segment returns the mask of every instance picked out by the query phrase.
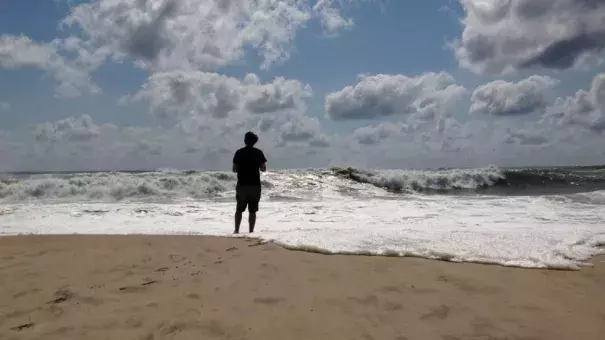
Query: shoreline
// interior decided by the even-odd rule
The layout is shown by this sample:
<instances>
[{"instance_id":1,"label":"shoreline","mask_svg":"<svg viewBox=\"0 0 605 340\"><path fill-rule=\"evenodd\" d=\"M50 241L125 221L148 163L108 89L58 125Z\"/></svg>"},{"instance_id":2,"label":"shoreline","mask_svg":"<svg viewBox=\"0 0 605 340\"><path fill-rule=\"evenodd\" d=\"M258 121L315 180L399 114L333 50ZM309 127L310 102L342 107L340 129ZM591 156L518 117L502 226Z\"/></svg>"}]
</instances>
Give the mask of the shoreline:
<instances>
[{"instance_id":1,"label":"shoreline","mask_svg":"<svg viewBox=\"0 0 605 340\"><path fill-rule=\"evenodd\" d=\"M298 339L421 339L425 340L508 339L568 339L599 340L605 332L605 299L601 293L605 283L605 256L598 256L589 261L594 265L577 271L520 268L422 259L379 256L324 255L290 250L249 237L138 235L29 235L0 237L0 338L5 339L198 339L260 339L275 338Z\"/></svg>"},{"instance_id":2,"label":"shoreline","mask_svg":"<svg viewBox=\"0 0 605 340\"><path fill-rule=\"evenodd\" d=\"M405 259L416 259L428 261L435 261L456 264L469 264L483 266L498 266L506 268L530 270L569 271L573 272L594 267L596 262L600 262L605 263L605 244L595 246L603 251L599 254L596 254L584 260L576 260L581 262L578 268L560 267L525 267L518 265L507 265L497 262L488 262L464 260L448 260L449 256L431 258L419 255L409 254L402 256L396 253L391 253L377 254L369 252L333 252L319 247L311 246L298 247L263 239L261 236L249 236L246 232L242 232L238 237L231 234L221 236L217 235L189 234L140 234L136 233L128 234L32 234L0 235L0 241L2 238L31 237L41 237L45 238L60 237L158 237L181 237L210 238L242 240L249 242L255 242L254 246L273 245L287 251L315 254L326 256L378 257L383 257Z\"/></svg>"}]
</instances>

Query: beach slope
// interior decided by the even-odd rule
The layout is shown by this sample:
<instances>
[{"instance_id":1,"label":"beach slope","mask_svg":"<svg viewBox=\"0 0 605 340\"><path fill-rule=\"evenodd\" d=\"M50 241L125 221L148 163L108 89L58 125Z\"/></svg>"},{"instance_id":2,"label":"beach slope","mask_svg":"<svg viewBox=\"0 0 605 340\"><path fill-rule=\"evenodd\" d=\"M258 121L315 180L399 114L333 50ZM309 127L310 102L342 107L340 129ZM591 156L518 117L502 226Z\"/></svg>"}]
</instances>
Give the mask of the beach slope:
<instances>
[{"instance_id":1,"label":"beach slope","mask_svg":"<svg viewBox=\"0 0 605 340\"><path fill-rule=\"evenodd\" d=\"M563 339L602 340L605 335L605 258L593 258L594 266L577 271L530 270L487 265L451 263L408 258L349 256L330 256L286 250L271 244L262 244L250 239L182 236L20 236L0 238L0 339L144 339L374 339L471 340L475 339L542 340Z\"/></svg>"}]
</instances>

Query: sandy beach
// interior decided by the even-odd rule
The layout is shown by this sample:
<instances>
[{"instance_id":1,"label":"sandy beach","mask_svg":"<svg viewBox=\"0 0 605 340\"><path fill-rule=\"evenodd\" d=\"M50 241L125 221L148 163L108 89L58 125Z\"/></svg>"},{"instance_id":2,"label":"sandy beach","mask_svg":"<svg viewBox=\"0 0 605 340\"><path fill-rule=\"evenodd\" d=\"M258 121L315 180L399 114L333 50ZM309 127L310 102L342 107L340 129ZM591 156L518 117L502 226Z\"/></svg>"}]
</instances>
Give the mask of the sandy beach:
<instances>
[{"instance_id":1,"label":"sandy beach","mask_svg":"<svg viewBox=\"0 0 605 340\"><path fill-rule=\"evenodd\" d=\"M347 339L450 340L475 339L546 340L561 339L602 340L605 333L605 257L593 258L593 266L577 271L530 270L489 265L460 264L409 258L349 256L331 256L286 250L273 244L262 244L250 239L180 236L20 236L0 238L0 339Z\"/></svg>"}]
</instances>

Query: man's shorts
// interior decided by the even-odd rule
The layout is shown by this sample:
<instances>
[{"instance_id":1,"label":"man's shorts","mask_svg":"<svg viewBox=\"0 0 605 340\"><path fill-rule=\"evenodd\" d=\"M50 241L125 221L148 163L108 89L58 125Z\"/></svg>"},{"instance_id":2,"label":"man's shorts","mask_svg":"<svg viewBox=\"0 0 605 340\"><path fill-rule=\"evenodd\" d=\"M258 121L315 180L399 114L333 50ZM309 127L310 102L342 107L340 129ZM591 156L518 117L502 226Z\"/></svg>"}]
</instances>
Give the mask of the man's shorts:
<instances>
[{"instance_id":1,"label":"man's shorts","mask_svg":"<svg viewBox=\"0 0 605 340\"><path fill-rule=\"evenodd\" d=\"M244 212L248 206L249 212L254 213L258 211L260 198L261 198L261 186L237 186L236 190L237 212Z\"/></svg>"}]
</instances>

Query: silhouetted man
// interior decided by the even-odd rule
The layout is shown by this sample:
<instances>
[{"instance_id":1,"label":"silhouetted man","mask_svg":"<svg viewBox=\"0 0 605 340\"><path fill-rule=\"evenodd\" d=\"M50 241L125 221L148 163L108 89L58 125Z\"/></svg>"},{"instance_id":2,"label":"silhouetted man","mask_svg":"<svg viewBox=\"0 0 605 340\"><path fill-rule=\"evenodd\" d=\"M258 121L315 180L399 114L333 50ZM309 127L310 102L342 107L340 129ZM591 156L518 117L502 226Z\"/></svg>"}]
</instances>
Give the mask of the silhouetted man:
<instances>
[{"instance_id":1,"label":"silhouetted man","mask_svg":"<svg viewBox=\"0 0 605 340\"><path fill-rule=\"evenodd\" d=\"M256 214L261 196L261 192L260 171L266 172L266 164L267 160L262 151L253 146L258 142L258 137L252 132L246 132L244 140L246 146L236 151L233 160L233 172L236 172L238 179L236 187L236 200L237 204L235 218L235 229L234 233L238 235L243 213L248 207L249 215L249 232L253 233L256 221Z\"/></svg>"}]
</instances>

